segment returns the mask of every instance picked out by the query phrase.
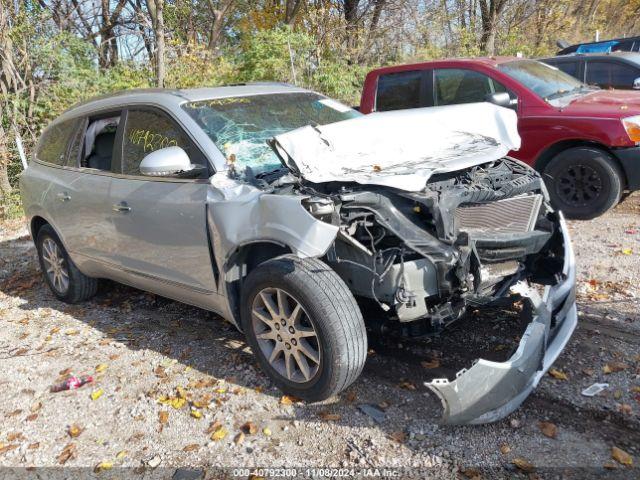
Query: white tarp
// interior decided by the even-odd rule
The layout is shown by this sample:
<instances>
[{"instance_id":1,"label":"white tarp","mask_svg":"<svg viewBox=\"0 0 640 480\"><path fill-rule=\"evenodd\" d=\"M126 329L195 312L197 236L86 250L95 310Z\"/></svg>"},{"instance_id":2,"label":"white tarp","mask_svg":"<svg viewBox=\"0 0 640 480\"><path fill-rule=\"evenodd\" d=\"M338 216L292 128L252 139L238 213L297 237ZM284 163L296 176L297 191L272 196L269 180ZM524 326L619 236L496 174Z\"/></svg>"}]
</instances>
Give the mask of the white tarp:
<instances>
[{"instance_id":1,"label":"white tarp","mask_svg":"<svg viewBox=\"0 0 640 480\"><path fill-rule=\"evenodd\" d=\"M281 156L308 181L316 183L338 181L383 185L409 191L420 191L433 173L459 170L501 158L511 150L516 150L521 146L517 128L517 116L514 111L486 103L415 109L371 114L319 127L306 126L275 137Z\"/></svg>"}]
</instances>

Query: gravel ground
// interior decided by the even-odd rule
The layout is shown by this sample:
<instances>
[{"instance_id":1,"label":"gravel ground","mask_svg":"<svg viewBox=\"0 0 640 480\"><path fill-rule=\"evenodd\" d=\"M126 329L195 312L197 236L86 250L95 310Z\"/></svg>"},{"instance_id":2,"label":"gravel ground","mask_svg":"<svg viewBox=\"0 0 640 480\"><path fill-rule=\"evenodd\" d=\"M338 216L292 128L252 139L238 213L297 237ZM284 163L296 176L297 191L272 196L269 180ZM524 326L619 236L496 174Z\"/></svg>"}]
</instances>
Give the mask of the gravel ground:
<instances>
[{"instance_id":1,"label":"gravel ground","mask_svg":"<svg viewBox=\"0 0 640 480\"><path fill-rule=\"evenodd\" d=\"M640 195L632 196L607 215L590 222L570 223L578 264L580 326L556 364L559 379L547 375L520 409L503 421L483 426L449 427L438 425L441 404L423 385L423 381L452 374L479 356L499 359L507 355L523 328L516 312L504 310L470 314L444 335L428 340L374 339L364 373L352 387L337 398L312 406L282 396L259 370L240 333L210 313L105 280L94 299L76 307L57 302L40 277L34 247L21 221L0 225L0 467L0 477L29 473L20 467L84 467L83 474L114 468L94 475L136 474L166 478L193 478L178 466L203 471L218 467L318 467L365 468L382 467L423 468L434 478L584 478L591 477L640 478L636 465L640 460ZM71 373L93 376L95 381L76 390L52 393L48 389ZM592 399L580 394L583 389L595 382L607 382L610 387ZM632 456L633 467L625 466L611 457L614 446ZM208 478L218 478L223 472L207 472Z\"/></svg>"}]
</instances>

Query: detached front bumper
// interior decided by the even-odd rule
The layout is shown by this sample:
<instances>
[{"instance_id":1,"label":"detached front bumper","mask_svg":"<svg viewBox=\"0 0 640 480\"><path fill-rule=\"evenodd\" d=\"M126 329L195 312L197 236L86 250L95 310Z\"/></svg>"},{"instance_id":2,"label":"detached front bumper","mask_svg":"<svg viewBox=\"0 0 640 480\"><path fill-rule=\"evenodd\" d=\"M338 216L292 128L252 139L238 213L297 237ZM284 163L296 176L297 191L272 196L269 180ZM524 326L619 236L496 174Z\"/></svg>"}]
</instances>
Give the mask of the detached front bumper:
<instances>
[{"instance_id":1,"label":"detached front bumper","mask_svg":"<svg viewBox=\"0 0 640 480\"><path fill-rule=\"evenodd\" d=\"M531 302L532 320L523 335L517 350L507 362L495 362L479 359L471 368L459 371L455 380L450 382L446 379L436 379L426 385L440 397L444 408L443 423L452 424L479 424L497 421L517 409L535 387L563 350L577 325L577 312L575 300L575 260L564 219L561 215L560 222L563 235L564 251L563 280L554 286L547 286L542 296L524 282L517 283L511 290Z\"/></svg>"}]
</instances>

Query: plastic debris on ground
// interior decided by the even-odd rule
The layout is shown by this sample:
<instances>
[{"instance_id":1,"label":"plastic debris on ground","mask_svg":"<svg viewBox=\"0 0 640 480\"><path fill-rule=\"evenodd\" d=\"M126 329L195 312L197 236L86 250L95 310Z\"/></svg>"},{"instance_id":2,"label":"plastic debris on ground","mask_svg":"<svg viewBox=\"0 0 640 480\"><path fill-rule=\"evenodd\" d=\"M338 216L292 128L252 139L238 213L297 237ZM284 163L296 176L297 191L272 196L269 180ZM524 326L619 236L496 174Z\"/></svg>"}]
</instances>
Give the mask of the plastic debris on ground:
<instances>
[{"instance_id":1,"label":"plastic debris on ground","mask_svg":"<svg viewBox=\"0 0 640 480\"><path fill-rule=\"evenodd\" d=\"M64 381L51 387L50 391L54 393L62 391L77 389L88 383L91 383L94 379L90 376L85 376L79 377L71 376Z\"/></svg>"},{"instance_id":2,"label":"plastic debris on ground","mask_svg":"<svg viewBox=\"0 0 640 480\"><path fill-rule=\"evenodd\" d=\"M585 389L581 392L583 396L592 397L598 394L603 391L609 387L609 383L595 383Z\"/></svg>"}]
</instances>

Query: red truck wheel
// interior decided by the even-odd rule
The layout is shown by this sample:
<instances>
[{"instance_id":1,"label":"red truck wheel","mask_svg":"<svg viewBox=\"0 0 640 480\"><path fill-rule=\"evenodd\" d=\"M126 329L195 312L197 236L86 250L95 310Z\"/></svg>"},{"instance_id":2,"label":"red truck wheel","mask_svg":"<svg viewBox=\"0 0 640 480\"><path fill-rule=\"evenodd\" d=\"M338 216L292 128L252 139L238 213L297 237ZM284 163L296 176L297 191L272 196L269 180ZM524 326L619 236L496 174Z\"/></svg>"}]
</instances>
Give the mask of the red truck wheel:
<instances>
[{"instance_id":1,"label":"red truck wheel","mask_svg":"<svg viewBox=\"0 0 640 480\"><path fill-rule=\"evenodd\" d=\"M575 147L563 151L554 157L544 169L544 177L553 205L564 213L567 218L586 220L597 217L616 205L620 200L623 189L623 178L621 170L610 155L605 151L591 147Z\"/></svg>"}]
</instances>

